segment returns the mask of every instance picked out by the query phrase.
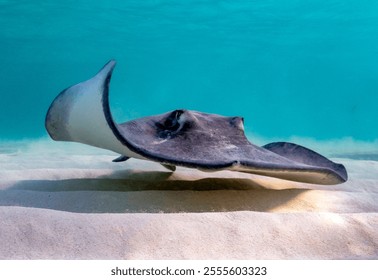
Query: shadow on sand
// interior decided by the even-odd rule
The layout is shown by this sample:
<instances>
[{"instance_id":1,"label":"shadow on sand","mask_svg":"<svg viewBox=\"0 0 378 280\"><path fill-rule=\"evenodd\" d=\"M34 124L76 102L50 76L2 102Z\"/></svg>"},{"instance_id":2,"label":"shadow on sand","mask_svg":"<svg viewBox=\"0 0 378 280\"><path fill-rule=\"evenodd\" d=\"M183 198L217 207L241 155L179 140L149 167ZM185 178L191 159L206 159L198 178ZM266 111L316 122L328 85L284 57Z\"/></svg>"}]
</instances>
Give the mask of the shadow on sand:
<instances>
[{"instance_id":1,"label":"shadow on sand","mask_svg":"<svg viewBox=\"0 0 378 280\"><path fill-rule=\"evenodd\" d=\"M18 182L0 192L0 206L16 206L42 208L64 211L83 213L148 213L211 212L234 211L248 211L269 212L289 202L308 190L295 188L295 182L293 188L280 190L270 188L254 180L233 178L203 178L196 180L170 179L172 173L166 172L131 172L126 170L116 172L111 176L88 179L44 180L27 180Z\"/></svg>"}]
</instances>

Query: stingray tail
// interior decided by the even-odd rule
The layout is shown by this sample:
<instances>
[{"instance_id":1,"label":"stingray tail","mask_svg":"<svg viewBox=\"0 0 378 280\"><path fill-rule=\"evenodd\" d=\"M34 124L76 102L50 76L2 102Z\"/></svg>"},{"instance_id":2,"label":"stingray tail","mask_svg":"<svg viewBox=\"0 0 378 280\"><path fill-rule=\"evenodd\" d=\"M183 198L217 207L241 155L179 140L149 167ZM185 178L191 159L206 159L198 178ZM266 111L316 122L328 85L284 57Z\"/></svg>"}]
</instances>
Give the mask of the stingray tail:
<instances>
[{"instance_id":1,"label":"stingray tail","mask_svg":"<svg viewBox=\"0 0 378 280\"><path fill-rule=\"evenodd\" d=\"M78 142L114 151L126 156L140 158L140 156L130 151L125 140L120 133L117 125L114 121L110 111L109 102L109 85L112 73L116 63L114 60L110 60L94 77L90 79L67 88L58 95L51 105L46 116L45 127L52 139L59 141L69 141Z\"/></svg>"}]
</instances>

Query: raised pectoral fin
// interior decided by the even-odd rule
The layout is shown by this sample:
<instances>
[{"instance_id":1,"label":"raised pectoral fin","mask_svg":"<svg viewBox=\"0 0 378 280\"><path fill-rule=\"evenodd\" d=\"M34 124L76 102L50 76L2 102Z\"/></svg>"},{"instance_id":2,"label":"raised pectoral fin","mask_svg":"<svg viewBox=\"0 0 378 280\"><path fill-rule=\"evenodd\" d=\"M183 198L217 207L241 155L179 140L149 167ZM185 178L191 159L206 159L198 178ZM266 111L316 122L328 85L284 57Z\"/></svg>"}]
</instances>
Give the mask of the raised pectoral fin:
<instances>
[{"instance_id":1,"label":"raised pectoral fin","mask_svg":"<svg viewBox=\"0 0 378 280\"><path fill-rule=\"evenodd\" d=\"M45 126L49 134L54 140L61 141L69 141L78 142L105 149L111 150L130 157L142 158L138 154L134 153L127 147L127 143L118 130L118 125L114 122L110 111L109 102L109 85L112 73L115 66L115 61L111 60L93 77L90 79L72 86L61 92L51 105L46 116Z\"/></svg>"}]
</instances>

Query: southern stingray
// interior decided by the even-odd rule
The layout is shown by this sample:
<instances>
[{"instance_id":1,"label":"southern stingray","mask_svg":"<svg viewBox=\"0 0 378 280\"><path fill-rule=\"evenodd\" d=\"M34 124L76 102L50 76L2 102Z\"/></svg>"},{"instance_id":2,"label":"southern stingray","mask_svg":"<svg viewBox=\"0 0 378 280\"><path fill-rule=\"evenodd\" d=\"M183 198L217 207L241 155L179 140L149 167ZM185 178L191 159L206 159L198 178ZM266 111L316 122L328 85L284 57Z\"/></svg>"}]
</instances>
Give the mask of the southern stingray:
<instances>
[{"instance_id":1,"label":"southern stingray","mask_svg":"<svg viewBox=\"0 0 378 280\"><path fill-rule=\"evenodd\" d=\"M174 171L177 165L207 171L229 170L250 173L301 182L320 184L337 184L347 181L347 172L342 164L338 164L309 149L293 143L281 142L270 143L262 147L257 146L249 142L244 133L244 120L240 117L228 117L189 110L178 110L158 115L136 119L118 124L113 119L109 104L109 84L116 62L112 59L91 79L72 86L61 92L55 99L48 110L45 123L48 133L54 140L78 142L113 151L122 155L116 161L122 161L132 158L155 161Z\"/></svg>"}]
</instances>

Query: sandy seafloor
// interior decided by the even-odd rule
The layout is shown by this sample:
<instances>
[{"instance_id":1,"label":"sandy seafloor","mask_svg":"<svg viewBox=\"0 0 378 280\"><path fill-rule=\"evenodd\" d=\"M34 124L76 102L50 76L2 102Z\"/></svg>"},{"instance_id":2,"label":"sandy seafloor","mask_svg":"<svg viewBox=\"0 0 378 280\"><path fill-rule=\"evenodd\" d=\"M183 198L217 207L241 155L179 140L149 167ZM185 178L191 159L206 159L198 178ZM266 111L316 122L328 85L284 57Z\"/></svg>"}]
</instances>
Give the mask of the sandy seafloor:
<instances>
[{"instance_id":1,"label":"sandy seafloor","mask_svg":"<svg viewBox=\"0 0 378 280\"><path fill-rule=\"evenodd\" d=\"M378 161L346 158L332 158L346 166L349 174L349 182L340 185L326 186L299 183L229 171L205 173L196 170L181 168L172 173L155 163L133 160L122 163L111 163L117 154L76 144L51 142L46 140L28 144L3 144L0 151L0 259L378 259Z\"/></svg>"}]
</instances>

